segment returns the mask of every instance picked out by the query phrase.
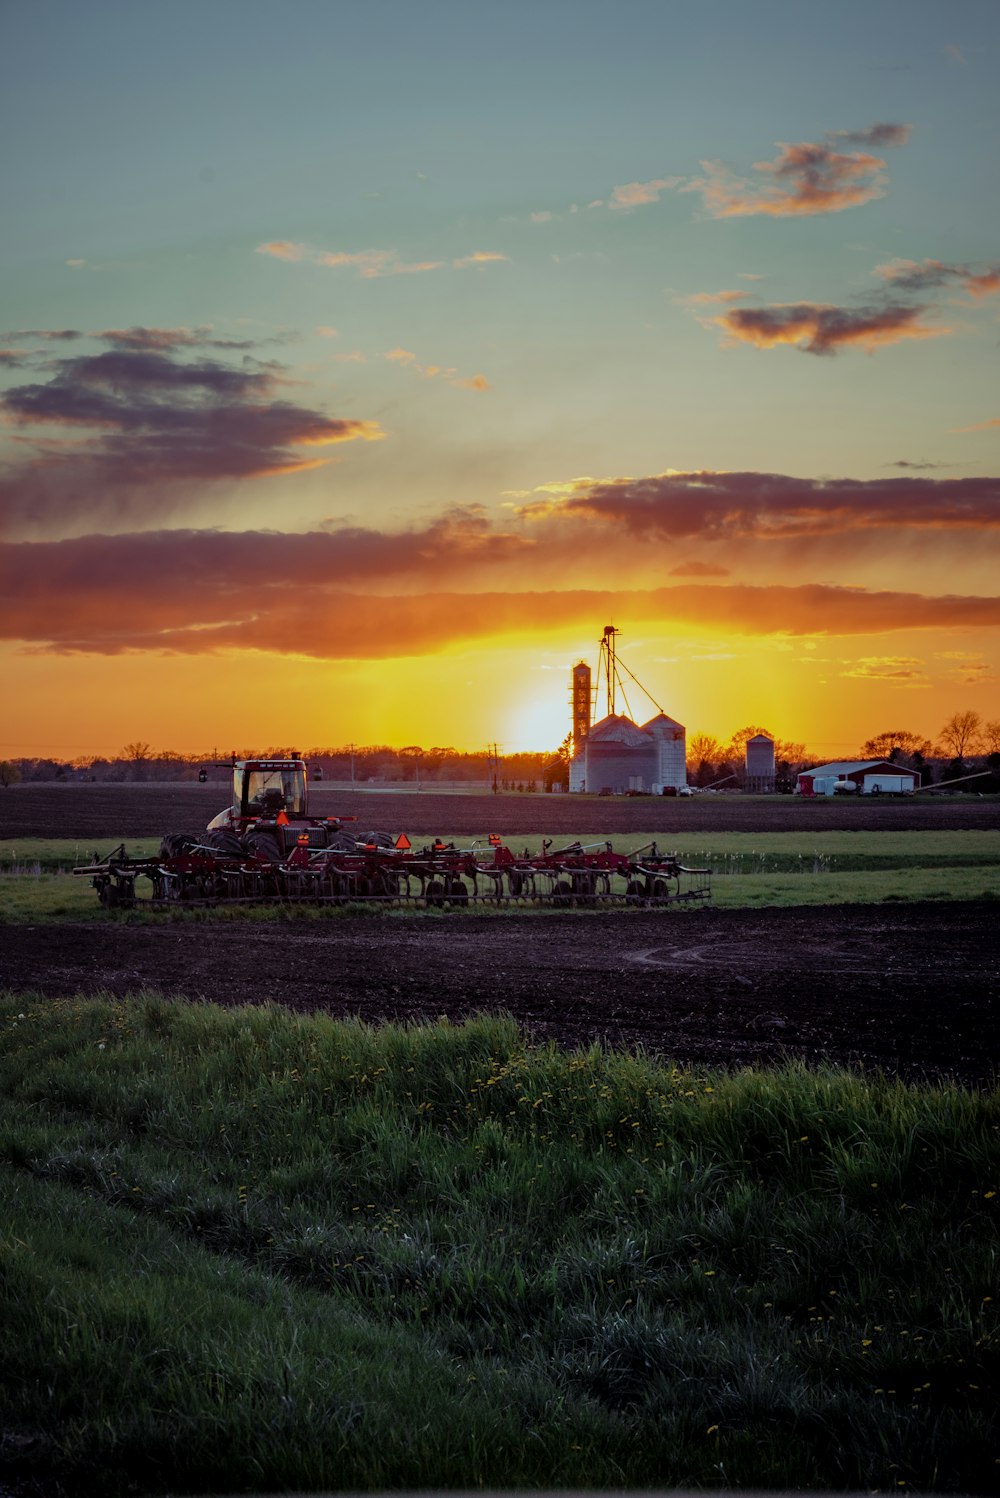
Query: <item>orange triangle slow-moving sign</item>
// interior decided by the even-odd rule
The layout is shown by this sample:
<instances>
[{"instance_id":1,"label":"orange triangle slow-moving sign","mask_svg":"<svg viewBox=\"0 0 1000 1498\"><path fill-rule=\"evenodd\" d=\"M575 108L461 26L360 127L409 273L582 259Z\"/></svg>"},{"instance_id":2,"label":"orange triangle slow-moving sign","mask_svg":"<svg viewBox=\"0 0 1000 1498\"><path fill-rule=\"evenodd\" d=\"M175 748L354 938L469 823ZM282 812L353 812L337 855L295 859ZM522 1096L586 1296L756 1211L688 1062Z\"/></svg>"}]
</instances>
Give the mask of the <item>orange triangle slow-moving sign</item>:
<instances>
[{"instance_id":1,"label":"orange triangle slow-moving sign","mask_svg":"<svg viewBox=\"0 0 1000 1498\"><path fill-rule=\"evenodd\" d=\"M289 820L284 809L282 809L278 814L275 820L277 825L289 825Z\"/></svg>"},{"instance_id":2,"label":"orange triangle slow-moving sign","mask_svg":"<svg viewBox=\"0 0 1000 1498\"><path fill-rule=\"evenodd\" d=\"M411 848L411 842L405 833L401 833L397 838L394 846L398 849L407 850Z\"/></svg>"}]
</instances>

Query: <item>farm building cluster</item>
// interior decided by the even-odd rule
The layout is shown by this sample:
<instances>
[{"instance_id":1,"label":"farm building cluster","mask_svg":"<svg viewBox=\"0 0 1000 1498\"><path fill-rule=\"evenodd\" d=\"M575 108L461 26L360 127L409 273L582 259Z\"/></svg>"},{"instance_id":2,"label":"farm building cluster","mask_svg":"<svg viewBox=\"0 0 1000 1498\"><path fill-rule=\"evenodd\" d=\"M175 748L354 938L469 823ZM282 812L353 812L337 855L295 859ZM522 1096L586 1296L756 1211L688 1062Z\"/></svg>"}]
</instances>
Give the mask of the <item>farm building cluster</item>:
<instances>
[{"instance_id":1,"label":"farm building cluster","mask_svg":"<svg viewBox=\"0 0 1000 1498\"><path fill-rule=\"evenodd\" d=\"M617 695L625 696L622 672L649 698L649 694L618 659L616 647L617 627L608 624L601 639L597 682L594 686L590 666L582 660L573 668L571 689L573 754L569 766L569 791L620 794L683 794L687 793L686 727L661 708L643 725L616 711ZM795 792L807 798L838 795L910 795L920 787L919 773L885 760L835 762L798 775ZM775 747L772 738L758 733L746 742L742 789L754 794L775 791ZM594 706L600 696L603 677L608 712L593 723Z\"/></svg>"},{"instance_id":2,"label":"farm building cluster","mask_svg":"<svg viewBox=\"0 0 1000 1498\"><path fill-rule=\"evenodd\" d=\"M686 727L660 708L656 715L641 725L616 710L617 695L625 696L622 675L632 675L617 658L616 644L617 628L608 624L601 640L597 685L593 686L590 666L581 660L572 670L572 725L574 750L569 769L569 792L608 792L614 794L677 794L687 791ZM756 791L773 791L775 783L774 741L760 733L747 741L745 788ZM603 677L608 711L599 721L591 723L594 705L600 694ZM649 693L632 677L633 682L648 697Z\"/></svg>"}]
</instances>

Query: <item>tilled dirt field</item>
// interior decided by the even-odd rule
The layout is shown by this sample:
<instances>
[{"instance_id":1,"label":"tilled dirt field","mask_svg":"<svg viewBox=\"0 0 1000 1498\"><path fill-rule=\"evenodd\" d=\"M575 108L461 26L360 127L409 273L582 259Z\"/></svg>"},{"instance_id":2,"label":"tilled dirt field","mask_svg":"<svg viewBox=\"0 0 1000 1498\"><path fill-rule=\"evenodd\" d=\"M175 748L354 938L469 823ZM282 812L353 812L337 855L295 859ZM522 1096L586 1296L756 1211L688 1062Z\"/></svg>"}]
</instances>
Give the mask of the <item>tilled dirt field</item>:
<instances>
[{"instance_id":1,"label":"tilled dirt field","mask_svg":"<svg viewBox=\"0 0 1000 1498\"><path fill-rule=\"evenodd\" d=\"M911 1079L948 1077L978 1085L995 1078L1000 1060L1000 928L997 905L945 903L744 911L686 910L524 914L498 916L373 914L302 923L193 923L12 926L2 929L0 985L58 995L105 990L122 993L145 987L229 1005L271 1001L299 1010L360 1017L367 1022L463 1017L479 1011L506 1011L533 1037L573 1047L599 1041L621 1048L638 1047L695 1068L774 1063L786 1058L854 1064Z\"/></svg>"},{"instance_id":2,"label":"tilled dirt field","mask_svg":"<svg viewBox=\"0 0 1000 1498\"><path fill-rule=\"evenodd\" d=\"M310 811L317 816L357 817L360 828L423 835L506 836L544 834L571 839L582 835L625 839L632 833L663 833L666 837L720 831L931 830L1000 828L1000 799L963 795L924 794L907 798L828 798L715 796L610 798L551 795L460 793L338 790L326 784L310 786ZM80 783L22 784L0 791L0 841L28 837L127 839L198 830L229 802L228 784L173 783L115 785Z\"/></svg>"}]
</instances>

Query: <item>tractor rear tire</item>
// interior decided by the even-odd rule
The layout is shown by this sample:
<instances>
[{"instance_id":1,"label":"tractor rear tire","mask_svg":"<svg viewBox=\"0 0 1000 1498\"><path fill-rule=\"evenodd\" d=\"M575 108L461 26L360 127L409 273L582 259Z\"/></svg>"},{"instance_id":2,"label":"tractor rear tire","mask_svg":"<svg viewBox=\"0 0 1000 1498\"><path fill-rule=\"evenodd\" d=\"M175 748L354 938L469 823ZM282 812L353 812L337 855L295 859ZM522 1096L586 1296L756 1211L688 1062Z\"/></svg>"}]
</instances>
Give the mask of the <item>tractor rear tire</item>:
<instances>
[{"instance_id":1,"label":"tractor rear tire","mask_svg":"<svg viewBox=\"0 0 1000 1498\"><path fill-rule=\"evenodd\" d=\"M162 838L159 853L160 859L167 859L185 854L194 846L196 839L189 835L178 833L169 833Z\"/></svg>"},{"instance_id":2,"label":"tractor rear tire","mask_svg":"<svg viewBox=\"0 0 1000 1498\"><path fill-rule=\"evenodd\" d=\"M269 863L282 863L284 855L278 840L273 833L265 831L251 831L245 837L244 844L246 851L254 855L262 857Z\"/></svg>"},{"instance_id":3,"label":"tractor rear tire","mask_svg":"<svg viewBox=\"0 0 1000 1498\"><path fill-rule=\"evenodd\" d=\"M243 846L237 833L229 828L209 829L204 835L203 844L218 852L230 857L243 858Z\"/></svg>"}]
</instances>

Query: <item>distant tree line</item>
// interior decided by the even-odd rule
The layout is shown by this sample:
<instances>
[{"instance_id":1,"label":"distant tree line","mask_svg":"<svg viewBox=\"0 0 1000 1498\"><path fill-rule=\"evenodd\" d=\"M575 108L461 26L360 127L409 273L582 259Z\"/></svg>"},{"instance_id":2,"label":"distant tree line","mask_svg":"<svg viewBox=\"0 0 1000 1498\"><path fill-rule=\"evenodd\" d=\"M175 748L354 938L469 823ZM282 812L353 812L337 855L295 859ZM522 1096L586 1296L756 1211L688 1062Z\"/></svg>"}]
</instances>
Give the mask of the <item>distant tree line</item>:
<instances>
[{"instance_id":1,"label":"distant tree line","mask_svg":"<svg viewBox=\"0 0 1000 1498\"><path fill-rule=\"evenodd\" d=\"M237 747L236 758L283 757L294 751L306 761L312 776L360 785L384 782L429 785L444 782L497 785L497 789L528 790L550 789L561 779L567 758L560 751L516 753L495 757L488 751L464 752L448 747L366 745L308 748L284 745ZM26 781L86 781L108 783L143 781L197 781L204 771L211 780L225 780L230 756L218 753L196 754L154 749L149 743L137 741L125 745L116 757L83 756L66 760L30 757L0 761L0 786Z\"/></svg>"},{"instance_id":2,"label":"distant tree line","mask_svg":"<svg viewBox=\"0 0 1000 1498\"><path fill-rule=\"evenodd\" d=\"M373 783L433 784L448 782L527 792L567 789L572 740L569 734L555 750L496 755L487 750L466 752L450 747L355 745L298 750L314 777L361 785ZM1000 793L1000 720L986 721L973 710L956 712L942 727L935 742L907 729L885 730L866 740L857 751L860 759L882 759L919 772L924 785L959 781L971 791ZM217 753L196 754L157 749L138 739L125 745L114 757L83 756L68 760L29 757L0 760L0 787L23 781L92 781L108 783L135 781L193 781L206 773L211 780L225 780L228 756ZM798 773L819 763L802 743L781 739L759 725L746 725L725 741L705 732L693 732L687 742L687 775L691 785L740 787L744 775L747 741L760 733L774 741L777 788L792 789ZM236 748L236 758L284 756L292 752L287 744Z\"/></svg>"}]
</instances>

